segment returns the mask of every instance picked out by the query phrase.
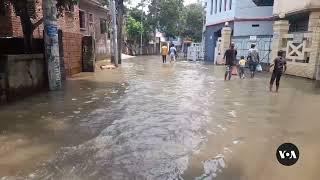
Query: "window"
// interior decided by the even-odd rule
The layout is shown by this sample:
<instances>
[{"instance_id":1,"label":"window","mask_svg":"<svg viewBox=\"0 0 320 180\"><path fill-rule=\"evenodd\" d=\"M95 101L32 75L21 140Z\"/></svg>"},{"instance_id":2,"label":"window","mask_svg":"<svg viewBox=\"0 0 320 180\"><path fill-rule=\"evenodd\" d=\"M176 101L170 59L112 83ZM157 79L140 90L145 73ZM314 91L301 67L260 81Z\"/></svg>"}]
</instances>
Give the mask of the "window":
<instances>
[{"instance_id":1,"label":"window","mask_svg":"<svg viewBox=\"0 0 320 180\"><path fill-rule=\"evenodd\" d=\"M220 0L219 8L219 12L223 11L222 10L222 0Z\"/></svg>"},{"instance_id":2,"label":"window","mask_svg":"<svg viewBox=\"0 0 320 180\"><path fill-rule=\"evenodd\" d=\"M79 15L80 29L85 29L86 27L86 23L85 12L81 10L79 10Z\"/></svg>"},{"instance_id":3,"label":"window","mask_svg":"<svg viewBox=\"0 0 320 180\"><path fill-rule=\"evenodd\" d=\"M218 1L219 0L215 0L215 14L217 13L218 7L218 3L217 5Z\"/></svg>"},{"instance_id":4,"label":"window","mask_svg":"<svg viewBox=\"0 0 320 180\"><path fill-rule=\"evenodd\" d=\"M88 14L89 18L88 17L89 20L89 24L94 22L93 14L91 13Z\"/></svg>"},{"instance_id":5,"label":"window","mask_svg":"<svg viewBox=\"0 0 320 180\"><path fill-rule=\"evenodd\" d=\"M251 0L258 6L273 6L274 2L274 0Z\"/></svg>"},{"instance_id":6,"label":"window","mask_svg":"<svg viewBox=\"0 0 320 180\"><path fill-rule=\"evenodd\" d=\"M307 13L299 13L299 14L288 17L289 23L290 24L289 28L289 32L306 32L308 31L309 21L309 14Z\"/></svg>"},{"instance_id":7,"label":"window","mask_svg":"<svg viewBox=\"0 0 320 180\"><path fill-rule=\"evenodd\" d=\"M107 21L104 19L100 19L100 30L101 34L107 33L108 32Z\"/></svg>"},{"instance_id":8,"label":"window","mask_svg":"<svg viewBox=\"0 0 320 180\"><path fill-rule=\"evenodd\" d=\"M224 0L224 11L227 11L227 0Z\"/></svg>"},{"instance_id":9,"label":"window","mask_svg":"<svg viewBox=\"0 0 320 180\"><path fill-rule=\"evenodd\" d=\"M94 19L94 15L92 13L88 13L88 30L90 35L94 36L95 34Z\"/></svg>"},{"instance_id":10,"label":"window","mask_svg":"<svg viewBox=\"0 0 320 180\"><path fill-rule=\"evenodd\" d=\"M234 1L230 0L229 1L229 10L233 9L232 8L232 2Z\"/></svg>"},{"instance_id":11,"label":"window","mask_svg":"<svg viewBox=\"0 0 320 180\"><path fill-rule=\"evenodd\" d=\"M260 25L258 24L253 24L252 27L260 27Z\"/></svg>"},{"instance_id":12,"label":"window","mask_svg":"<svg viewBox=\"0 0 320 180\"><path fill-rule=\"evenodd\" d=\"M111 28L110 22L110 20L107 24L107 36L109 40L111 37L111 33L110 26Z\"/></svg>"},{"instance_id":13,"label":"window","mask_svg":"<svg viewBox=\"0 0 320 180\"><path fill-rule=\"evenodd\" d=\"M210 13L212 16L213 12L213 0L211 0L211 6Z\"/></svg>"}]
</instances>

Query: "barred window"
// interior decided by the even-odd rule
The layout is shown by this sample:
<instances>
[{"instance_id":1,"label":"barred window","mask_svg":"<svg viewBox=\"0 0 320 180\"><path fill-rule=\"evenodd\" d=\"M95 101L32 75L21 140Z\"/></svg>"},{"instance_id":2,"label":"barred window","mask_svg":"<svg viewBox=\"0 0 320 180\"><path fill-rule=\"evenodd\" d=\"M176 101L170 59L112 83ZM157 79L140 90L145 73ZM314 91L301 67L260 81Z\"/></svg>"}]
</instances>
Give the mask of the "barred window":
<instances>
[{"instance_id":1,"label":"barred window","mask_svg":"<svg viewBox=\"0 0 320 180\"><path fill-rule=\"evenodd\" d=\"M107 21L104 19L100 19L100 30L101 34L107 33L108 32Z\"/></svg>"},{"instance_id":2,"label":"barred window","mask_svg":"<svg viewBox=\"0 0 320 180\"><path fill-rule=\"evenodd\" d=\"M86 22L85 11L79 10L79 15L80 29L85 29L86 27Z\"/></svg>"}]
</instances>

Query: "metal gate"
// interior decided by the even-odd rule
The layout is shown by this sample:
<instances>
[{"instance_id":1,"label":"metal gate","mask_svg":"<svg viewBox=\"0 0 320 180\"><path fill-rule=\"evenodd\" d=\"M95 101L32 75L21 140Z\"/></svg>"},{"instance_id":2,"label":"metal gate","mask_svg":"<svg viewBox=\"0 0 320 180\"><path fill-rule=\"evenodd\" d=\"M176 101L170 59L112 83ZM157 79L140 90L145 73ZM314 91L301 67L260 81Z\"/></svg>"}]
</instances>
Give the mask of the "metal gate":
<instances>
[{"instance_id":1,"label":"metal gate","mask_svg":"<svg viewBox=\"0 0 320 180\"><path fill-rule=\"evenodd\" d=\"M260 58L260 62L265 63L270 63L271 61L271 50L272 36L254 37L250 37L244 36L246 37L233 37L232 40L235 44L235 46L238 52L237 59L240 59L241 56L247 57L248 53L248 51L250 48L252 43L256 44L256 48L258 49Z\"/></svg>"},{"instance_id":2,"label":"metal gate","mask_svg":"<svg viewBox=\"0 0 320 180\"><path fill-rule=\"evenodd\" d=\"M95 41L92 36L84 36L82 39L82 71L85 72L94 72L95 70Z\"/></svg>"},{"instance_id":3,"label":"metal gate","mask_svg":"<svg viewBox=\"0 0 320 180\"><path fill-rule=\"evenodd\" d=\"M199 60L203 60L204 58L204 48L202 44L200 43L192 43L192 44L189 48L188 46L187 59L190 60L195 61Z\"/></svg>"}]
</instances>

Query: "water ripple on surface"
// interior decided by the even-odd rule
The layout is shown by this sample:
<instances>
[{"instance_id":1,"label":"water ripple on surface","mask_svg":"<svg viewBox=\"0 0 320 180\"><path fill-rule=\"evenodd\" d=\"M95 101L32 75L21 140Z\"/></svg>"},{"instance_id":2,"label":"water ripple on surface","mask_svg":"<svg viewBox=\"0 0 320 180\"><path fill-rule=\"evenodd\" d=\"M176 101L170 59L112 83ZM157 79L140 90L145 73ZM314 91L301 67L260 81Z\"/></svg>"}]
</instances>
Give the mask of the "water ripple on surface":
<instances>
[{"instance_id":1,"label":"water ripple on surface","mask_svg":"<svg viewBox=\"0 0 320 180\"><path fill-rule=\"evenodd\" d=\"M109 108L101 108L91 112L88 116L80 121L83 126L92 126L96 123L99 125L109 118L114 118L113 123L109 126L102 130L98 136L80 145L63 149L57 153L56 158L51 161L36 173L35 177L45 177L49 174L45 172L51 172L50 178L66 178L75 177L83 179L91 178L102 179L172 179L181 178L180 175L187 169L190 156L195 152L199 150L201 144L205 138L204 134L206 133L205 127L210 115L208 106L210 103L208 100L210 93L202 92L205 85L205 76L199 77L199 71L186 69L168 80L165 84L166 88L160 88L161 82L151 76L146 79L138 73L135 78L128 80L129 87L124 97L119 100ZM115 89L110 93L118 93ZM116 114L121 114L121 116L116 116ZM131 73L132 69L128 73Z\"/></svg>"}]
</instances>

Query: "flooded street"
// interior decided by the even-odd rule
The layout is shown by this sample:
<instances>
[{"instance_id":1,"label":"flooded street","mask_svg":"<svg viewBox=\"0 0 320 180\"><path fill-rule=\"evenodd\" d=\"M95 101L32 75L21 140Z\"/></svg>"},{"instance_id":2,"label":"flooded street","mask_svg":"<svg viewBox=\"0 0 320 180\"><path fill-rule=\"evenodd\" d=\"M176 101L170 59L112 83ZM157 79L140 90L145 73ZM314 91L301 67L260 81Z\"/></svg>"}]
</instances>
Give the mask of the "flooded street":
<instances>
[{"instance_id":1,"label":"flooded street","mask_svg":"<svg viewBox=\"0 0 320 180\"><path fill-rule=\"evenodd\" d=\"M279 94L267 92L270 74L258 74L256 79L247 79L241 80L237 78L227 82L223 81L224 67L207 64L181 61L174 64L162 64L160 57L140 57L124 61L121 67L115 70L99 70L96 74L84 73L68 80L64 91L58 92L43 93L0 108L0 179L49 179L80 180L94 179L123 180L162 180L166 179L205 180L317 180L320 176L318 156L320 152L320 90L315 88L313 81L300 78L283 77ZM276 156L277 146L290 141L299 147L300 158L294 166L287 167L278 163Z\"/></svg>"}]
</instances>

